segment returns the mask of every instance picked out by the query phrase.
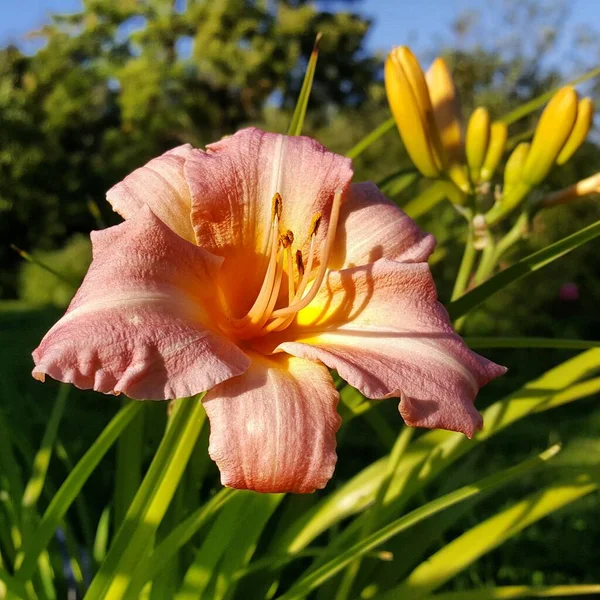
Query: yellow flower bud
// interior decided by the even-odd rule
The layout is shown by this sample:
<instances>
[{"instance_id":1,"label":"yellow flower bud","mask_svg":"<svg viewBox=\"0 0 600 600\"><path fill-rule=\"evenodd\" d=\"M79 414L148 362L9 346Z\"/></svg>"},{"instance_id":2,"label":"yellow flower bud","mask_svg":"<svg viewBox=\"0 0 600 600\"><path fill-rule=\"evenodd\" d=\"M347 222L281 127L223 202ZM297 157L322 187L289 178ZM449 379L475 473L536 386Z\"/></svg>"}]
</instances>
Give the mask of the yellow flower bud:
<instances>
[{"instance_id":1,"label":"yellow flower bud","mask_svg":"<svg viewBox=\"0 0 600 600\"><path fill-rule=\"evenodd\" d=\"M417 60L407 47L398 47L391 52L386 61L384 71L385 84L388 101L402 139L412 161L422 174L428 177L438 177L444 165L442 146L436 124L425 78Z\"/></svg>"},{"instance_id":2,"label":"yellow flower bud","mask_svg":"<svg viewBox=\"0 0 600 600\"><path fill-rule=\"evenodd\" d=\"M502 158L506 144L508 132L508 128L506 124L502 122L493 122L490 128L490 137L487 151L483 165L480 174L480 181L485 182L490 181Z\"/></svg>"},{"instance_id":3,"label":"yellow flower bud","mask_svg":"<svg viewBox=\"0 0 600 600\"><path fill-rule=\"evenodd\" d=\"M531 146L531 144L527 142L522 142L514 149L509 158L505 167L504 174L504 190L521 182L523 169L526 160Z\"/></svg>"},{"instance_id":4,"label":"yellow flower bud","mask_svg":"<svg viewBox=\"0 0 600 600\"><path fill-rule=\"evenodd\" d=\"M522 181L522 171L530 149L530 143L522 142L513 151L506 164L504 172L504 181L503 192L501 201L495 203L485 216L486 221L490 227L499 221L516 207L527 194L530 190L530 186Z\"/></svg>"},{"instance_id":5,"label":"yellow flower bud","mask_svg":"<svg viewBox=\"0 0 600 600\"><path fill-rule=\"evenodd\" d=\"M531 186L537 185L543 181L554 164L561 150L569 138L576 121L578 109L578 99L577 92L571 87L567 86L562 88L553 96L540 117L526 161L523 167L522 178Z\"/></svg>"},{"instance_id":6,"label":"yellow flower bud","mask_svg":"<svg viewBox=\"0 0 600 600\"><path fill-rule=\"evenodd\" d=\"M592 126L594 113L594 104L590 98L583 98L578 105L577 115L575 124L567 141L560 152L556 160L557 165L561 165L568 161L583 143L589 132Z\"/></svg>"},{"instance_id":7,"label":"yellow flower bud","mask_svg":"<svg viewBox=\"0 0 600 600\"><path fill-rule=\"evenodd\" d=\"M447 158L450 163L462 163L464 159L463 139L459 101L451 73L445 61L441 58L436 58L426 73L426 80L435 120L445 152Z\"/></svg>"},{"instance_id":8,"label":"yellow flower bud","mask_svg":"<svg viewBox=\"0 0 600 600\"><path fill-rule=\"evenodd\" d=\"M469 120L466 136L466 155L467 161L470 171L471 180L475 183L479 181L480 175L480 170L483 164L487 152L490 135L490 118L488 110L480 106L474 111Z\"/></svg>"}]
</instances>

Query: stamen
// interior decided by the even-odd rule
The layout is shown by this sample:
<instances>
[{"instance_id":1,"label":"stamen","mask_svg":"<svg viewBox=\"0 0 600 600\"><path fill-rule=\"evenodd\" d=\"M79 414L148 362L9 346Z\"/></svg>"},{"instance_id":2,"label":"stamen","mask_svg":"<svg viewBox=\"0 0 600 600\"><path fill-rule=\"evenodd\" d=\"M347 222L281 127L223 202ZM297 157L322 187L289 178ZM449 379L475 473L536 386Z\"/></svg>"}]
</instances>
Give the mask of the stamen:
<instances>
[{"instance_id":1,"label":"stamen","mask_svg":"<svg viewBox=\"0 0 600 600\"><path fill-rule=\"evenodd\" d=\"M296 252L296 264L300 279L304 274L304 267L301 250L298 249Z\"/></svg>"},{"instance_id":2,"label":"stamen","mask_svg":"<svg viewBox=\"0 0 600 600\"><path fill-rule=\"evenodd\" d=\"M281 286L283 274L283 269L284 251L279 256L279 260L276 267L276 274L274 284L268 297L262 313L257 312L256 316L241 329L236 332L237 337L244 339L253 338L259 330L263 327L270 317L272 313L278 298Z\"/></svg>"},{"instance_id":3,"label":"stamen","mask_svg":"<svg viewBox=\"0 0 600 600\"><path fill-rule=\"evenodd\" d=\"M281 196L279 192L276 192L272 200L272 221L276 217L281 220L283 201Z\"/></svg>"},{"instance_id":4,"label":"stamen","mask_svg":"<svg viewBox=\"0 0 600 600\"><path fill-rule=\"evenodd\" d=\"M286 248L287 258L287 266L288 288L288 304L292 304L294 300L295 296L295 283L293 265L293 260L292 255L291 248Z\"/></svg>"},{"instance_id":5,"label":"stamen","mask_svg":"<svg viewBox=\"0 0 600 600\"><path fill-rule=\"evenodd\" d=\"M276 275L277 258L280 241L278 234L278 228L279 218L275 214L271 234L272 242L269 262L261 288L254 303L245 316L239 319L233 319L232 324L237 328L244 327L250 323L256 322L257 316L260 318L264 311L269 299Z\"/></svg>"},{"instance_id":6,"label":"stamen","mask_svg":"<svg viewBox=\"0 0 600 600\"><path fill-rule=\"evenodd\" d=\"M316 236L312 235L307 262L306 269L302 265L302 277L293 300L288 303L290 307L301 298L308 284L310 275L311 274L315 256ZM264 332L281 331L287 328L293 320L296 313L294 311L293 315L278 317L264 328ZM302 260L301 251L298 250L296 255L297 261Z\"/></svg>"},{"instance_id":7,"label":"stamen","mask_svg":"<svg viewBox=\"0 0 600 600\"><path fill-rule=\"evenodd\" d=\"M321 222L322 217L321 213L316 213L313 217L311 223L308 234L309 236L316 235Z\"/></svg>"},{"instance_id":8,"label":"stamen","mask_svg":"<svg viewBox=\"0 0 600 600\"><path fill-rule=\"evenodd\" d=\"M307 295L299 301L286 308L275 310L272 315L274 317L281 317L293 314L306 307L315 297L324 279L327 270L327 266L333 249L341 205L342 195L341 190L337 190L334 196L328 229L323 252L320 258L319 270Z\"/></svg>"}]
</instances>

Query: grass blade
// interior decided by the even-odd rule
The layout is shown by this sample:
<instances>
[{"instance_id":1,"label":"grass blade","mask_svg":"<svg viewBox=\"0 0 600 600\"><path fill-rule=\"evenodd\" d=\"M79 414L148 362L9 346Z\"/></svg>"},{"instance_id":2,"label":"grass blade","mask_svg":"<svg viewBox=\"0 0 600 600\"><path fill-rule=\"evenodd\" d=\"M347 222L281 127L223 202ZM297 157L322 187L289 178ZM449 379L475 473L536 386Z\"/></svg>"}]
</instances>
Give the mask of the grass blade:
<instances>
[{"instance_id":1,"label":"grass blade","mask_svg":"<svg viewBox=\"0 0 600 600\"><path fill-rule=\"evenodd\" d=\"M98 600L106 598L117 600L125 596L133 572L139 561L147 555L157 529L172 499L194 447L206 416L199 396L177 401L164 436L150 466L108 553L85 596L86 600Z\"/></svg>"},{"instance_id":2,"label":"grass blade","mask_svg":"<svg viewBox=\"0 0 600 600\"><path fill-rule=\"evenodd\" d=\"M35 569L39 555L49 543L61 521L83 486L100 461L133 418L141 408L139 402L122 408L109 423L75 467L52 499L36 531L36 536L26 545L18 567L18 576L23 579L30 579Z\"/></svg>"},{"instance_id":3,"label":"grass blade","mask_svg":"<svg viewBox=\"0 0 600 600\"><path fill-rule=\"evenodd\" d=\"M26 511L33 510L41 494L44 484L53 449L56 439L60 422L66 406L66 402L70 391L70 386L66 384L60 384L58 394L44 433L40 447L33 461L32 473L25 489L22 501L22 506Z\"/></svg>"},{"instance_id":4,"label":"grass blade","mask_svg":"<svg viewBox=\"0 0 600 600\"><path fill-rule=\"evenodd\" d=\"M600 584L581 584L576 585L534 586L505 586L475 589L475 590L442 593L429 597L429 600L505 600L536 597L534 598L563 597L594 594L600 596Z\"/></svg>"},{"instance_id":5,"label":"grass blade","mask_svg":"<svg viewBox=\"0 0 600 600\"><path fill-rule=\"evenodd\" d=\"M361 140L346 153L347 158L356 159L361 153L387 133L393 129L395 124L393 117L389 118Z\"/></svg>"},{"instance_id":6,"label":"grass blade","mask_svg":"<svg viewBox=\"0 0 600 600\"><path fill-rule=\"evenodd\" d=\"M540 467L557 453L559 445L550 448L538 456L483 479L478 482L463 487L421 506L380 529L373 534L355 544L347 550L337 554L322 566L299 579L287 592L280 596L278 600L299 600L311 591L322 584L344 568L354 560L373 550L399 533L427 518L440 512L445 509L483 493L488 493L492 490L502 487L513 480Z\"/></svg>"},{"instance_id":7,"label":"grass blade","mask_svg":"<svg viewBox=\"0 0 600 600\"><path fill-rule=\"evenodd\" d=\"M401 598L421 598L450 580L458 573L481 557L533 523L569 504L598 489L598 482L589 477L583 477L580 471L561 482L555 482L503 510L472 528L455 539L418 566L405 581L385 594L376 596L384 600L389 600Z\"/></svg>"},{"instance_id":8,"label":"grass blade","mask_svg":"<svg viewBox=\"0 0 600 600\"><path fill-rule=\"evenodd\" d=\"M296 105L288 131L288 135L293 136L301 135L307 110L308 103L311 91L318 58L318 47L322 34L318 33L316 37L312 52L308 63L300 93Z\"/></svg>"},{"instance_id":9,"label":"grass blade","mask_svg":"<svg viewBox=\"0 0 600 600\"><path fill-rule=\"evenodd\" d=\"M540 269L582 245L600 236L600 220L589 226L547 247L524 258L470 291L448 304L447 308L453 320L458 319L483 302L488 298L510 284Z\"/></svg>"},{"instance_id":10,"label":"grass blade","mask_svg":"<svg viewBox=\"0 0 600 600\"><path fill-rule=\"evenodd\" d=\"M113 527L116 532L123 522L128 509L140 485L142 477L142 467L144 436L144 404L141 409L129 425L117 442L117 451L113 518ZM123 404L134 402L134 400L124 399Z\"/></svg>"},{"instance_id":11,"label":"grass blade","mask_svg":"<svg viewBox=\"0 0 600 600\"><path fill-rule=\"evenodd\" d=\"M7 598L7 600L11 599L11 593L13 598L17 598L25 600L29 600L35 598L30 586L31 585L25 585L7 572L0 566L0 598Z\"/></svg>"},{"instance_id":12,"label":"grass blade","mask_svg":"<svg viewBox=\"0 0 600 600\"><path fill-rule=\"evenodd\" d=\"M600 75L600 66L584 74L541 95L515 109L500 119L500 120L509 125L523 118L536 110L546 104L559 89L565 85L569 85L573 86L591 79Z\"/></svg>"},{"instance_id":13,"label":"grass blade","mask_svg":"<svg viewBox=\"0 0 600 600\"><path fill-rule=\"evenodd\" d=\"M231 591L236 582L234 578L236 572L247 564L252 556L264 527L285 496L281 494L272 494L258 495L252 492L241 492L236 495L219 514L186 574L176 600L223 600Z\"/></svg>"},{"instance_id":14,"label":"grass blade","mask_svg":"<svg viewBox=\"0 0 600 600\"><path fill-rule=\"evenodd\" d=\"M224 488L209 501L195 511L180 523L155 549L148 559L141 562L135 570L128 591L129 595L133 598L137 598L147 581L153 580L185 544L220 510L232 499L236 497L239 492L229 488Z\"/></svg>"}]
</instances>

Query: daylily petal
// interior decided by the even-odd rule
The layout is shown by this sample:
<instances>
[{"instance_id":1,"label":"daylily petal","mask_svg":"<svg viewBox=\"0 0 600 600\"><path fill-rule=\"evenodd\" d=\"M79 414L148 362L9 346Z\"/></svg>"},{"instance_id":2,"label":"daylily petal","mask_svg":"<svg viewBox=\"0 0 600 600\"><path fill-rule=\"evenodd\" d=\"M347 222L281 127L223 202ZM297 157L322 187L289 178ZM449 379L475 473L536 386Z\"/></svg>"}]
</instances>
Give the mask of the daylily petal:
<instances>
[{"instance_id":1,"label":"daylily petal","mask_svg":"<svg viewBox=\"0 0 600 600\"><path fill-rule=\"evenodd\" d=\"M369 265L329 273L328 279L313 303L298 315L298 322L280 334L280 340L265 340L262 344L273 343L272 350L321 361L369 398L401 397L400 412L409 425L460 431L471 437L481 426L482 420L473 403L479 388L494 378L504 373L505 369L472 352L451 327L446 310L437 300L436 290L427 263L408 264L382 259Z\"/></svg>"},{"instance_id":2,"label":"daylily petal","mask_svg":"<svg viewBox=\"0 0 600 600\"><path fill-rule=\"evenodd\" d=\"M329 265L331 269L341 269L371 263L383 257L401 262L425 262L433 250L436 242L434 236L424 233L414 221L392 202L371 181L351 185L341 210L335 246Z\"/></svg>"},{"instance_id":3,"label":"daylily petal","mask_svg":"<svg viewBox=\"0 0 600 600\"><path fill-rule=\"evenodd\" d=\"M224 382L207 393L203 400L211 425L209 453L220 469L222 484L234 488L255 490L261 492L288 492L307 493L324 487L333 474L336 461L336 445L335 434L342 422L336 411L339 397L328 370L321 364L285 355L267 357L253 353L251 366L244 374Z\"/></svg>"},{"instance_id":4,"label":"daylily petal","mask_svg":"<svg viewBox=\"0 0 600 600\"><path fill-rule=\"evenodd\" d=\"M63 318L49 331L33 354L35 365L33 376L43 381L46 375L84 389L92 389L105 393L123 393L135 399L172 399L196 394L246 370L250 360L236 345L208 328L211 318L211 285L221 263L220 259L184 240L174 233L146 207L129 220L115 227L92 233L94 259L86 277Z\"/></svg>"},{"instance_id":5,"label":"daylily petal","mask_svg":"<svg viewBox=\"0 0 600 600\"><path fill-rule=\"evenodd\" d=\"M192 220L198 245L226 259L220 274L220 280L227 299L234 313L244 314L253 302L263 280L268 257L267 246L269 232L272 221L273 197L277 191L282 196L283 206L279 228L283 233L290 229L295 237L294 248L308 249L310 228L313 216L318 212L323 216L317 239L318 248L325 238L332 200L336 189L346 190L352 177L351 161L328 151L315 140L305 137L293 137L267 133L251 127L209 146L206 153L197 152L185 162L184 172L192 195Z\"/></svg>"},{"instance_id":6,"label":"daylily petal","mask_svg":"<svg viewBox=\"0 0 600 600\"><path fill-rule=\"evenodd\" d=\"M194 243L195 239L190 216L191 208L191 199L189 189L184 177L183 168L186 159L198 151L187 144L171 150L134 171L121 182L112 187L107 193L107 199L115 211L128 220L143 206L149 206L157 217L181 237Z\"/></svg>"}]
</instances>

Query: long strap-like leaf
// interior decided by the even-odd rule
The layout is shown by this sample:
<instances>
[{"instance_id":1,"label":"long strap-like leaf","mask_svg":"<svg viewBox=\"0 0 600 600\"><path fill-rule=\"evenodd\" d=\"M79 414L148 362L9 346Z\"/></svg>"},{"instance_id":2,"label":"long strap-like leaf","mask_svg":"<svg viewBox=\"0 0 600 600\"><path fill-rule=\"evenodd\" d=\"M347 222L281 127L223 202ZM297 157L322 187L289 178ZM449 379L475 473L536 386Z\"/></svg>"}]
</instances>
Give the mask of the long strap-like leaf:
<instances>
[{"instance_id":1,"label":"long strap-like leaf","mask_svg":"<svg viewBox=\"0 0 600 600\"><path fill-rule=\"evenodd\" d=\"M322 34L318 33L316 37L313 49L310 57L301 89L290 125L288 131L288 135L293 136L301 135L307 110L308 103L311 91L318 58L318 47Z\"/></svg>"},{"instance_id":2,"label":"long strap-like leaf","mask_svg":"<svg viewBox=\"0 0 600 600\"><path fill-rule=\"evenodd\" d=\"M523 462L513 467L487 477L476 483L468 485L425 504L389 524L335 556L317 569L302 577L284 594L280 596L280 600L299 600L304 597L312 590L321 585L357 558L373 550L402 531L443 510L485 492L502 487L512 480L539 467L556 454L558 447L554 446L538 456Z\"/></svg>"},{"instance_id":3,"label":"long strap-like leaf","mask_svg":"<svg viewBox=\"0 0 600 600\"><path fill-rule=\"evenodd\" d=\"M135 567L148 553L151 542L175 492L205 419L205 413L199 397L177 400L166 431L152 462L119 530L104 561L94 579L85 597L86 600L99 600L107 598L118 600L125 597Z\"/></svg>"},{"instance_id":4,"label":"long strap-like leaf","mask_svg":"<svg viewBox=\"0 0 600 600\"><path fill-rule=\"evenodd\" d=\"M38 557L50 541L65 514L100 461L140 409L139 403L133 403L120 410L105 428L82 458L71 472L48 506L34 536L25 547L18 571L19 578L26 580L30 579L36 567Z\"/></svg>"}]
</instances>

